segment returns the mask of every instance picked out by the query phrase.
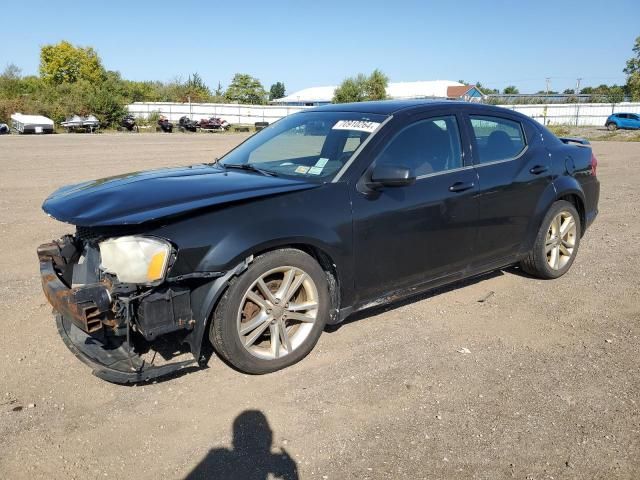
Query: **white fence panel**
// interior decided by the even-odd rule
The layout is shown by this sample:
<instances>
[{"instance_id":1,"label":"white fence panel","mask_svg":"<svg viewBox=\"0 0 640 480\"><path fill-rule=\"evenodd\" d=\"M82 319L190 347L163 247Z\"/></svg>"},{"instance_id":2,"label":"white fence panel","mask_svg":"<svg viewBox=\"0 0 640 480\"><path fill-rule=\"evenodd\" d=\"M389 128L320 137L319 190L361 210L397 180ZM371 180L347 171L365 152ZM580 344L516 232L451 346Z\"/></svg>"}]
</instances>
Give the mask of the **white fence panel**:
<instances>
[{"instance_id":1,"label":"white fence panel","mask_svg":"<svg viewBox=\"0 0 640 480\"><path fill-rule=\"evenodd\" d=\"M127 106L129 112L137 116L146 118L151 112L157 112L165 116L172 122L177 122L179 118L185 115L195 120L212 117L218 117L232 124L252 124L256 122L267 122L271 123L290 114L298 112L313 107L295 106L219 104L201 103L196 104L180 103L151 102L147 103L137 102ZM640 113L640 103L632 103L626 102L617 104L595 103L587 104L583 103L551 104L546 105L542 104L526 105L528 104L501 105L501 107L519 112L547 125L603 126L608 116L615 112Z\"/></svg>"},{"instance_id":2,"label":"white fence panel","mask_svg":"<svg viewBox=\"0 0 640 480\"><path fill-rule=\"evenodd\" d=\"M147 118L151 113L156 112L166 117L173 122L177 122L183 115L195 120L199 120L211 117L218 117L232 124L252 124L256 122L267 122L272 123L290 114L295 113L311 107L295 106L248 105L228 104L198 103L183 103L153 102L137 102L127 106L128 111L138 117Z\"/></svg>"},{"instance_id":3,"label":"white fence panel","mask_svg":"<svg viewBox=\"0 0 640 480\"><path fill-rule=\"evenodd\" d=\"M584 104L576 104L523 105L521 104L500 106L519 112L547 125L566 125L589 126L604 126L606 121L607 117L613 113L623 112L628 113L640 113L640 103L631 103L627 102L615 104L598 103Z\"/></svg>"}]
</instances>

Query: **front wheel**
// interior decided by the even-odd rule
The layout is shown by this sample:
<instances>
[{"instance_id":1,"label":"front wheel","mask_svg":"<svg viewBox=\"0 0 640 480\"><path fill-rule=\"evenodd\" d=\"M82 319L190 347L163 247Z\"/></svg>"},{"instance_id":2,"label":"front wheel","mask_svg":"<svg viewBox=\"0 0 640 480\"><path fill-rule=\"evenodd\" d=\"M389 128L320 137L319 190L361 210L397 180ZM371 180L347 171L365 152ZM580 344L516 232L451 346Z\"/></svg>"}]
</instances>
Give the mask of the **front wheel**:
<instances>
[{"instance_id":1,"label":"front wheel","mask_svg":"<svg viewBox=\"0 0 640 480\"><path fill-rule=\"evenodd\" d=\"M554 203L546 215L539 230L532 250L521 263L523 270L532 275L546 279L558 278L567 272L575 259L579 247L581 235L581 227L579 214L572 203L562 200Z\"/></svg>"},{"instance_id":2,"label":"front wheel","mask_svg":"<svg viewBox=\"0 0 640 480\"><path fill-rule=\"evenodd\" d=\"M616 129L618 128L616 123L612 122L611 122L606 125L608 130L613 132L614 131L618 130Z\"/></svg>"},{"instance_id":3,"label":"front wheel","mask_svg":"<svg viewBox=\"0 0 640 480\"><path fill-rule=\"evenodd\" d=\"M245 272L233 281L216 307L210 330L210 339L217 353L235 367L246 373L261 374L272 372L289 366L301 360L313 349L323 330L330 311L330 299L328 282L324 271L312 257L297 249L283 249L266 253L256 258Z\"/></svg>"}]
</instances>

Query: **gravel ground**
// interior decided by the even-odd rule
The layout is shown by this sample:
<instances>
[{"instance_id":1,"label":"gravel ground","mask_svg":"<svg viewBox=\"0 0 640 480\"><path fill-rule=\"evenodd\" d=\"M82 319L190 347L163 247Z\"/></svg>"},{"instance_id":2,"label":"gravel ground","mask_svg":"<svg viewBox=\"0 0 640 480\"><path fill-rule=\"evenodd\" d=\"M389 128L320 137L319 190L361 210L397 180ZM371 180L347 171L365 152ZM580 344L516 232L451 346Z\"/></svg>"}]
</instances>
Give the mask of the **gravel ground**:
<instances>
[{"instance_id":1,"label":"gravel ground","mask_svg":"<svg viewBox=\"0 0 640 480\"><path fill-rule=\"evenodd\" d=\"M66 349L56 333L50 310L40 289L35 247L70 230L45 216L39 206L51 190L69 182L154 167L210 161L245 137L241 135L110 135L0 136L0 231L4 247L0 264L0 478L254 478L267 478L267 474L309 479L452 478L463 479L640 478L640 298L640 228L638 208L640 201L640 143L595 142L602 188L600 216L585 237L571 272L556 281L538 281L510 269L384 308L365 311L333 331L325 333L309 357L294 367L266 376L248 376L235 371L213 356L207 369L159 383L133 387L116 386L98 379ZM252 477L243 469L254 468Z\"/></svg>"}]
</instances>

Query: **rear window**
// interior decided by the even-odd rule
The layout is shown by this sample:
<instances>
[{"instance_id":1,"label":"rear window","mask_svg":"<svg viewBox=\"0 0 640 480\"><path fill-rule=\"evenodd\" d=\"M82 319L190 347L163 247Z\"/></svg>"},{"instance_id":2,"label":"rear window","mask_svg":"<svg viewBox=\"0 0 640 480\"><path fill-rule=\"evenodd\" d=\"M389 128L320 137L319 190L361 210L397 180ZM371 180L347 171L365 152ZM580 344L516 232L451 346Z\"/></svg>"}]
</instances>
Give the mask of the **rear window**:
<instances>
[{"instance_id":1,"label":"rear window","mask_svg":"<svg viewBox=\"0 0 640 480\"><path fill-rule=\"evenodd\" d=\"M526 143L521 123L516 121L498 117L486 116L472 116L470 118L472 128L476 141L479 159L480 164L511 159L518 156L526 147Z\"/></svg>"}]
</instances>

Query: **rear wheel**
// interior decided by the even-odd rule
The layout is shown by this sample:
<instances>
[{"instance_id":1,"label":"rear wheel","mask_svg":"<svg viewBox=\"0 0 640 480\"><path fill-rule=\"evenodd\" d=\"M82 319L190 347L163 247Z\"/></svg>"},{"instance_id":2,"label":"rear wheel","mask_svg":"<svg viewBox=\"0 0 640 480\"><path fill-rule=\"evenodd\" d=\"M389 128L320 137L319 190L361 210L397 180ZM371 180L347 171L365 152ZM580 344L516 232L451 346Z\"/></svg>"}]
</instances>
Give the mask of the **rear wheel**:
<instances>
[{"instance_id":1,"label":"rear wheel","mask_svg":"<svg viewBox=\"0 0 640 480\"><path fill-rule=\"evenodd\" d=\"M323 330L330 311L329 287L324 271L314 259L302 251L291 249L283 249L264 254L254 260L248 269L230 285L215 311L210 331L210 339L217 353L238 369L247 373L260 374L272 372L289 366L301 360L312 350Z\"/></svg>"},{"instance_id":2,"label":"rear wheel","mask_svg":"<svg viewBox=\"0 0 640 480\"><path fill-rule=\"evenodd\" d=\"M611 122L606 125L606 126L609 131L613 131L617 130L618 127L616 123L612 122Z\"/></svg>"},{"instance_id":3,"label":"rear wheel","mask_svg":"<svg viewBox=\"0 0 640 480\"><path fill-rule=\"evenodd\" d=\"M532 250L521 263L523 270L532 275L546 279L558 278L567 272L575 259L579 246L581 234L580 216L572 203L565 201L557 201L552 206L545 217L538 233Z\"/></svg>"}]
</instances>

